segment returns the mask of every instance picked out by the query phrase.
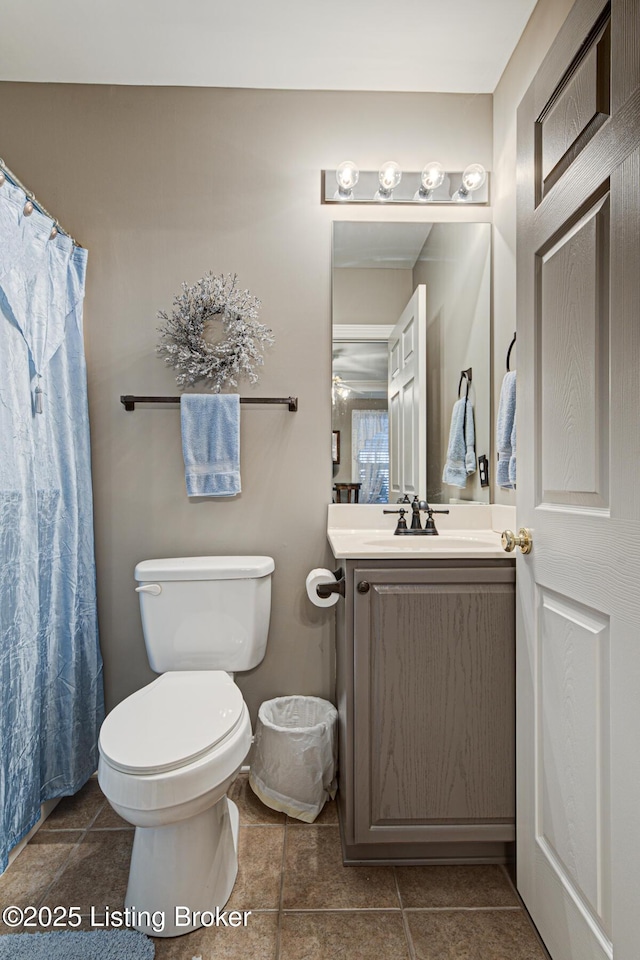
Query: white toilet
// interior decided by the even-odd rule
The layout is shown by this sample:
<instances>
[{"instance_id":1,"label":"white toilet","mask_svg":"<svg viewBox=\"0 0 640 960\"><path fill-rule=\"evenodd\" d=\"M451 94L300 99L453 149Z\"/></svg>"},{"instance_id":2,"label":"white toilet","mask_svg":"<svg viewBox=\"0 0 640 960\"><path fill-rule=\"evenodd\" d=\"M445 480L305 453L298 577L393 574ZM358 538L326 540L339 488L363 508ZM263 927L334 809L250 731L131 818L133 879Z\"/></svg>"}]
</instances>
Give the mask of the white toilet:
<instances>
[{"instance_id":1,"label":"white toilet","mask_svg":"<svg viewBox=\"0 0 640 960\"><path fill-rule=\"evenodd\" d=\"M270 617L272 557L223 557L147 560L135 566L144 635L150 666L163 675L119 704L106 718L100 731L98 780L113 810L136 827L125 905L137 928L152 935L171 936L186 933L203 923L197 914L223 907L231 893L237 873L238 809L226 795L250 748L252 732L247 708L232 673L255 667L264 658ZM158 931L158 910L163 916L163 929ZM157 917L150 923L146 913Z\"/></svg>"}]
</instances>

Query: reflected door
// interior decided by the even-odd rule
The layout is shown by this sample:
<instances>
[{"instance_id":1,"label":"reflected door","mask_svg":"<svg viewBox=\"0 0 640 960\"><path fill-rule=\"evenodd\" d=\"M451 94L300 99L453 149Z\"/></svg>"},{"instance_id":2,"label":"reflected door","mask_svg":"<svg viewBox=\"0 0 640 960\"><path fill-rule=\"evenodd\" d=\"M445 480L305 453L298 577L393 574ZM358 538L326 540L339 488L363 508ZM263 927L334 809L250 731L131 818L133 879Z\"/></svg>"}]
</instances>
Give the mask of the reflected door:
<instances>
[{"instance_id":1,"label":"reflected door","mask_svg":"<svg viewBox=\"0 0 640 960\"><path fill-rule=\"evenodd\" d=\"M517 500L518 524L533 529L533 552L518 556L517 697L517 886L554 960L637 960L640 948L640 750L640 498L639 491L640 225L640 59L628 56L640 47L640 4L622 1L577 0L518 112L518 452Z\"/></svg>"},{"instance_id":2,"label":"reflected door","mask_svg":"<svg viewBox=\"0 0 640 960\"><path fill-rule=\"evenodd\" d=\"M426 285L419 284L388 339L388 403L389 425L389 501L394 502L405 494L426 498L426 461L427 439L426 394Z\"/></svg>"}]
</instances>

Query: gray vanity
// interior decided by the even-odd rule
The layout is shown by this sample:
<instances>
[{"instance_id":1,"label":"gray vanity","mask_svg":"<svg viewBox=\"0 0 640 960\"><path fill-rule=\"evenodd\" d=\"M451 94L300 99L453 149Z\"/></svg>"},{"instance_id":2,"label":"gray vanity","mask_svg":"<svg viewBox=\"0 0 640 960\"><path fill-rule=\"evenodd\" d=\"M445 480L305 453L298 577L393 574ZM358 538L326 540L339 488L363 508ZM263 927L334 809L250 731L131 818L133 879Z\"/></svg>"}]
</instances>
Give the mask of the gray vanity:
<instances>
[{"instance_id":1,"label":"gray vanity","mask_svg":"<svg viewBox=\"0 0 640 960\"><path fill-rule=\"evenodd\" d=\"M329 541L345 578L345 596L337 606L337 676L340 764L339 794L345 862L371 861L505 861L514 839L514 753L515 565L502 550L495 526L506 517L492 517L492 507L452 507L450 516L438 518L439 537L393 537L393 518L383 517L381 508L332 505L329 509Z\"/></svg>"}]
</instances>

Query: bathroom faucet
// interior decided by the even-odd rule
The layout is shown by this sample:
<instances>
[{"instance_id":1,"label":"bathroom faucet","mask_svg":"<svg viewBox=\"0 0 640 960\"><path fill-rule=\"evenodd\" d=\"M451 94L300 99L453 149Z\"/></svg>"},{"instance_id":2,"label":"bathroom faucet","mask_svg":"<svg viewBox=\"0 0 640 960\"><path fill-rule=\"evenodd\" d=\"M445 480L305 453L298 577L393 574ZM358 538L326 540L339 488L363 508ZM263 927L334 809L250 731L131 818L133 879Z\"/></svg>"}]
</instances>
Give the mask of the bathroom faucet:
<instances>
[{"instance_id":1,"label":"bathroom faucet","mask_svg":"<svg viewBox=\"0 0 640 960\"><path fill-rule=\"evenodd\" d=\"M435 514L449 514L450 510L435 510L426 503L425 508L428 515L424 529L419 532L425 535L440 535L434 523L433 516Z\"/></svg>"},{"instance_id":2,"label":"bathroom faucet","mask_svg":"<svg viewBox=\"0 0 640 960\"><path fill-rule=\"evenodd\" d=\"M411 533L415 535L425 535L432 536L439 535L434 522L433 517L434 513L448 514L450 510L435 510L425 501L421 501L416 495L411 503L412 511ZM420 512L427 512L428 516L424 528L421 527L420 518Z\"/></svg>"},{"instance_id":3,"label":"bathroom faucet","mask_svg":"<svg viewBox=\"0 0 640 960\"><path fill-rule=\"evenodd\" d=\"M439 535L433 519L433 514L448 514L450 510L435 510L429 506L426 501L420 501L416 495L411 503L412 515L411 529L408 529L405 518L406 511L403 507L398 510L383 510L383 514L400 514L397 526L394 535L423 535L432 536ZM420 516L420 512L427 512L428 516L424 528L421 527Z\"/></svg>"},{"instance_id":4,"label":"bathroom faucet","mask_svg":"<svg viewBox=\"0 0 640 960\"><path fill-rule=\"evenodd\" d=\"M399 514L397 526L394 532L394 535L406 535L413 533L407 527L405 516L407 512L403 507L398 510L383 510L383 514Z\"/></svg>"}]
</instances>

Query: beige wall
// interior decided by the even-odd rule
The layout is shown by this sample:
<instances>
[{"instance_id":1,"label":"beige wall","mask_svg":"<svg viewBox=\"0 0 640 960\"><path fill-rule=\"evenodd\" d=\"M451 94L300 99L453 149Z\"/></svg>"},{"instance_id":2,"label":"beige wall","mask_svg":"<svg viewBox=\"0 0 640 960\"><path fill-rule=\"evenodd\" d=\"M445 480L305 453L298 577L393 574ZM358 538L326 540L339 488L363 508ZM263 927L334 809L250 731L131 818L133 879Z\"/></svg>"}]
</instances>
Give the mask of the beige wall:
<instances>
[{"instance_id":1,"label":"beige wall","mask_svg":"<svg viewBox=\"0 0 640 960\"><path fill-rule=\"evenodd\" d=\"M413 292L412 279L412 271L408 269L376 268L340 268L334 270L332 276L333 291L332 302L333 324L380 324L394 326Z\"/></svg>"},{"instance_id":2,"label":"beige wall","mask_svg":"<svg viewBox=\"0 0 640 960\"><path fill-rule=\"evenodd\" d=\"M448 169L462 169L471 159L492 166L491 96L364 94L1 83L0 89L1 156L90 251L85 316L94 476L99 615L109 706L153 678L145 656L132 573L136 560L170 555L264 553L274 555L273 611L267 656L259 667L238 679L253 715L263 698L291 692L333 696L332 612L313 607L305 596L304 577L310 568L327 563L326 506L330 499L331 223L334 219L379 219L388 213L374 206L352 211L320 204L321 171L349 157L370 169L392 156L406 169L417 169L435 153ZM238 273L241 285L263 300L262 320L273 328L277 343L267 356L260 385L244 392L267 396L298 395L301 409L251 407L242 409L242 495L233 501L188 502L185 494L178 411L171 407L124 413L120 393L176 394L173 375L155 355L159 309L168 309L183 280L194 282L207 271ZM441 219L490 219L491 210L438 210ZM425 218L422 209L400 207L388 215L401 221Z\"/></svg>"},{"instance_id":3,"label":"beige wall","mask_svg":"<svg viewBox=\"0 0 640 960\"><path fill-rule=\"evenodd\" d=\"M493 261L493 322L494 422L497 411L500 388L505 370L506 353L516 327L516 174L517 142L516 111L520 102L573 4L573 0L539 0L524 32L500 80L493 97L494 137L494 175L492 187L494 234ZM494 503L515 504L514 491L501 490L492 483ZM491 462L492 481L495 479L495 455ZM512 368L517 365L517 355L514 347Z\"/></svg>"},{"instance_id":4,"label":"beige wall","mask_svg":"<svg viewBox=\"0 0 640 960\"><path fill-rule=\"evenodd\" d=\"M490 419L491 257L491 227L485 224L434 224L413 272L413 286L424 283L427 289L427 431L429 455L427 462L427 500L434 503L448 503L450 498L489 501L489 490L481 487L478 470L468 478L465 489L443 484L442 479L448 446L452 408L456 400L461 369L472 368L472 383L469 393L475 412L476 454L490 456L491 423Z\"/></svg>"}]
</instances>

